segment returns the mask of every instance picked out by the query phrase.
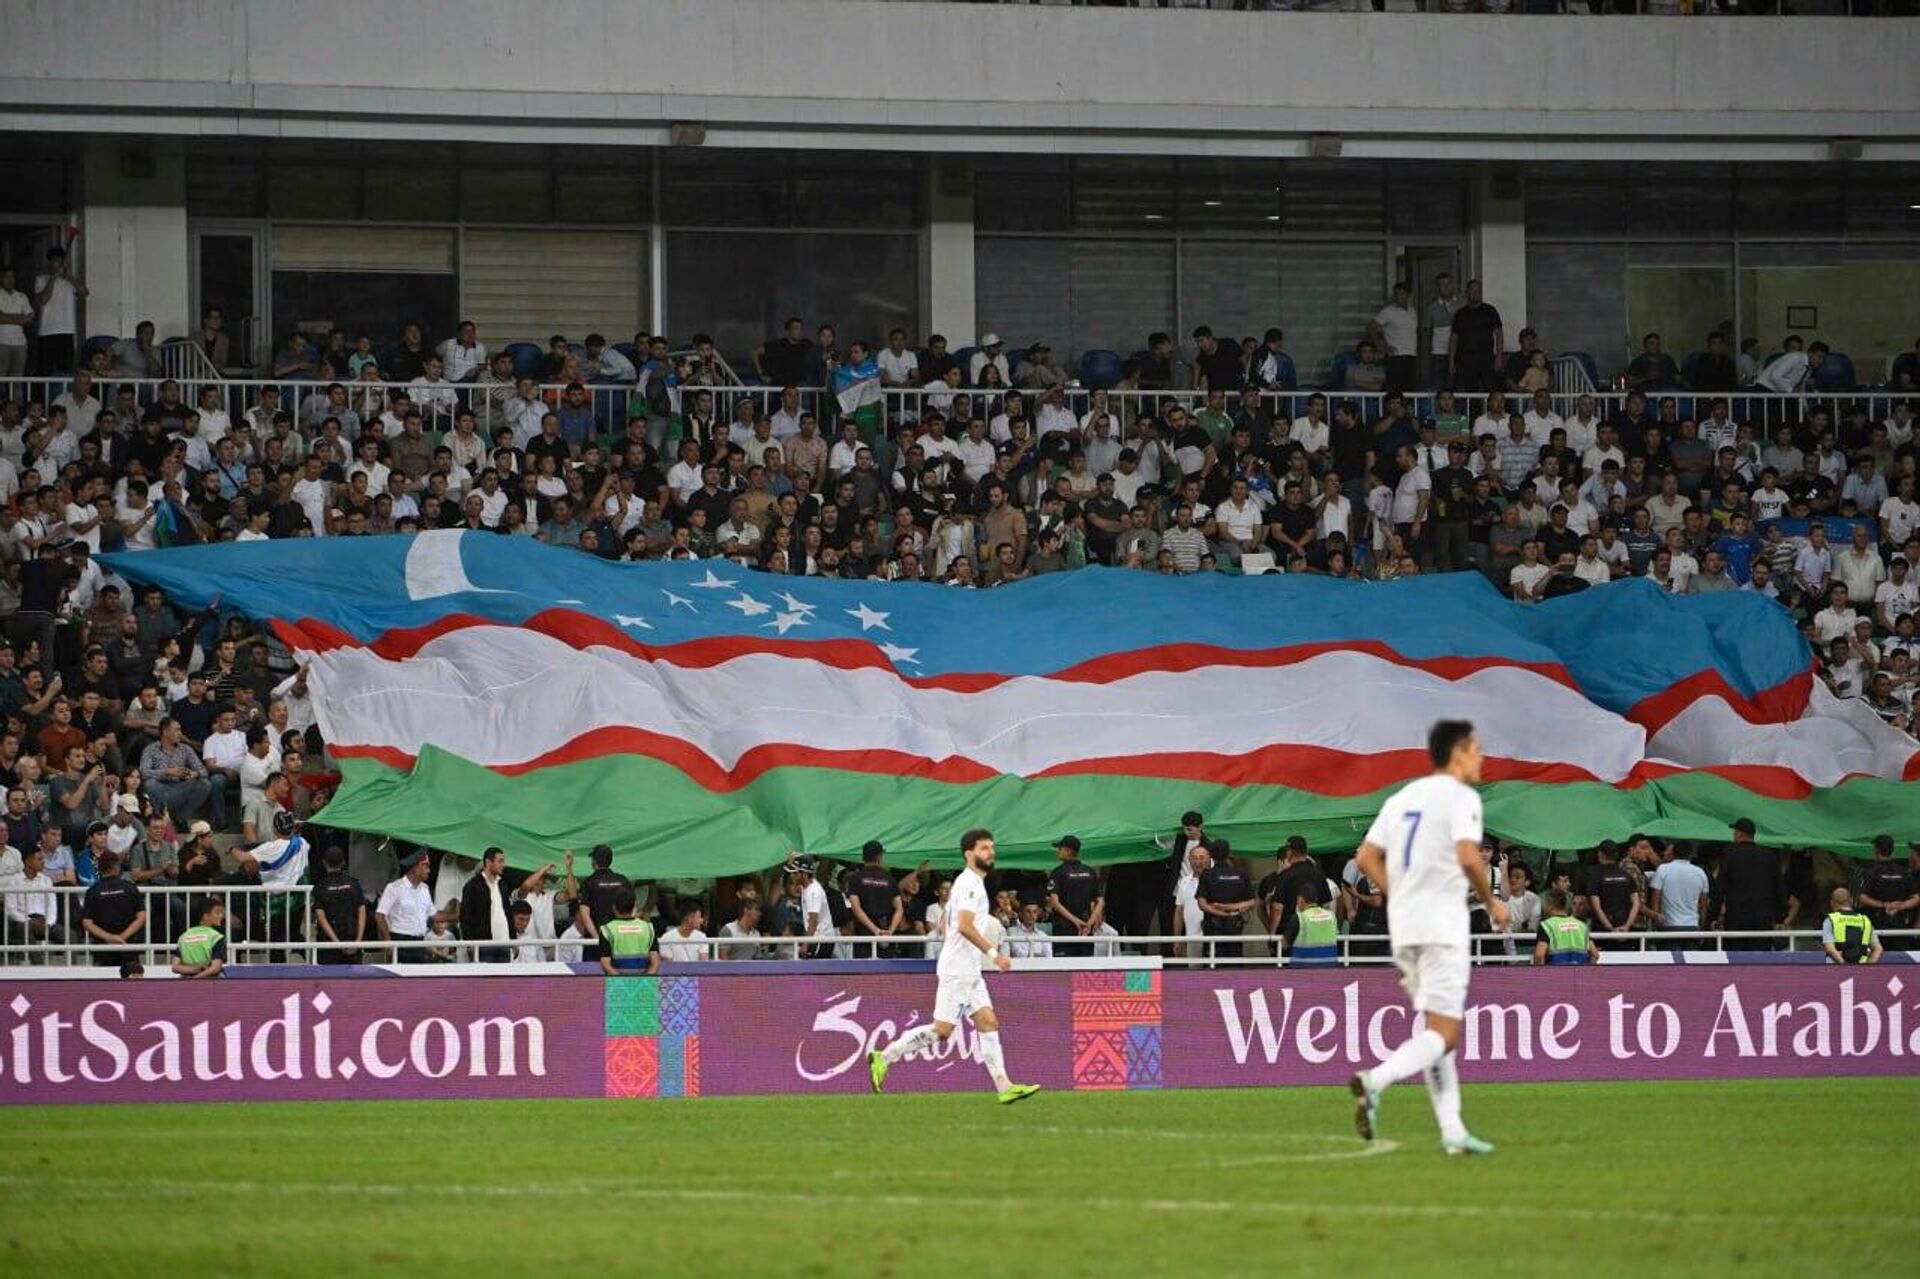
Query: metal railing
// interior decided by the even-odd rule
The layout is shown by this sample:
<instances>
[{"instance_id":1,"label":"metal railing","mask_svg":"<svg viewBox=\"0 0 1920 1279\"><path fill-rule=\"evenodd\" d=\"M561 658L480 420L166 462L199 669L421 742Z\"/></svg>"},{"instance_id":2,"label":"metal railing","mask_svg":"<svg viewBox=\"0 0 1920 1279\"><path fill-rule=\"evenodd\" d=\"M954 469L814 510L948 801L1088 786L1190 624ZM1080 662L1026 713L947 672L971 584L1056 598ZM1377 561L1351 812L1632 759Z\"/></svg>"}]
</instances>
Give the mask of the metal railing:
<instances>
[{"instance_id":1,"label":"metal railing","mask_svg":"<svg viewBox=\"0 0 1920 1279\"><path fill-rule=\"evenodd\" d=\"M31 889L16 887L0 889L0 965L84 966L135 959L144 964L169 963L179 936L198 921L200 908L209 898L219 900L226 912L227 963L266 962L299 954L309 962L318 962L318 942L308 938L312 889L307 885L280 887L244 885L181 886L148 884L139 886L147 919L139 934L120 943L102 941L87 931L83 917L86 887L72 886Z\"/></svg>"},{"instance_id":2,"label":"metal railing","mask_svg":"<svg viewBox=\"0 0 1920 1279\"><path fill-rule=\"evenodd\" d=\"M312 924L311 887L142 885L148 919L142 932L124 942L103 942L87 934L81 919L85 888L0 889L0 920L5 921L0 966L79 967L136 959L144 965L167 965L174 956L176 943L209 897L219 899L226 911L227 964L321 963L325 957L343 953L353 962L378 964L460 962L485 960L595 962L597 942L593 937L567 936L472 940L455 937L389 940L377 936L372 902L368 904L367 933L361 940L322 941ZM1231 935L1053 936L1030 940L1010 933L1003 945L1015 959L1154 960L1166 967L1259 967L1286 963L1279 938L1258 930ZM692 960L930 959L937 953L938 937L925 934L750 937L709 936L682 940L667 930L657 940L668 962ZM1662 951L1821 950L1819 929L1765 931L1651 930L1595 935L1604 962L1630 962ZM1486 932L1471 937L1474 963L1482 965L1527 965L1533 960L1533 936ZM1392 963L1387 936L1380 934L1342 934L1334 966L1366 967ZM1882 939L1920 939L1920 929L1881 931ZM42 907L33 925L24 920L32 906Z\"/></svg>"}]
</instances>

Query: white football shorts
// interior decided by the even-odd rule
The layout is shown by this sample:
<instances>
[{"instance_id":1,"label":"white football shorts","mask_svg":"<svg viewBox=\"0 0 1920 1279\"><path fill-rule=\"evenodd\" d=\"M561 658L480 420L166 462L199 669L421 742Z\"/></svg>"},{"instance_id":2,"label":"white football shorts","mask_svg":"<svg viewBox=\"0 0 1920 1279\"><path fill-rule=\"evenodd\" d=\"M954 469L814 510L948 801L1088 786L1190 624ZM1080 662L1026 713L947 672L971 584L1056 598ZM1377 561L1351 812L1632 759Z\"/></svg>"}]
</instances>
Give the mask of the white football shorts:
<instances>
[{"instance_id":1,"label":"white football shorts","mask_svg":"<svg viewBox=\"0 0 1920 1279\"><path fill-rule=\"evenodd\" d=\"M1457 1019L1464 1018L1470 971L1470 951L1466 945L1420 944L1394 948L1392 953L1403 987L1417 1011Z\"/></svg>"},{"instance_id":2,"label":"white football shorts","mask_svg":"<svg viewBox=\"0 0 1920 1279\"><path fill-rule=\"evenodd\" d=\"M933 1016L935 1021L955 1025L979 1010L993 1007L983 975L977 969L971 973L954 976L941 976L938 985Z\"/></svg>"}]
</instances>

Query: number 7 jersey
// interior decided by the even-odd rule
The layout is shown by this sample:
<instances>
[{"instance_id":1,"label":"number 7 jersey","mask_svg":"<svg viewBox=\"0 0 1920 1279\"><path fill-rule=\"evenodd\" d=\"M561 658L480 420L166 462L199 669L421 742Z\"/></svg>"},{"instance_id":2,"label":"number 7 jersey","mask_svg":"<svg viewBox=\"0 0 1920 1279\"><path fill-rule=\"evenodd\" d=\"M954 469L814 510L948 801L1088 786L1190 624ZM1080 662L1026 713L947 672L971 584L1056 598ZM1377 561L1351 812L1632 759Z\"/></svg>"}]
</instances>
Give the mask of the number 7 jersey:
<instances>
[{"instance_id":1,"label":"number 7 jersey","mask_svg":"<svg viewBox=\"0 0 1920 1279\"><path fill-rule=\"evenodd\" d=\"M1458 841L1481 842L1483 831L1481 799L1476 791L1441 772L1413 781L1389 798L1367 832L1365 841L1385 850L1389 933L1394 947L1436 944L1467 946L1470 932L1467 898L1472 889L1455 852Z\"/></svg>"}]
</instances>

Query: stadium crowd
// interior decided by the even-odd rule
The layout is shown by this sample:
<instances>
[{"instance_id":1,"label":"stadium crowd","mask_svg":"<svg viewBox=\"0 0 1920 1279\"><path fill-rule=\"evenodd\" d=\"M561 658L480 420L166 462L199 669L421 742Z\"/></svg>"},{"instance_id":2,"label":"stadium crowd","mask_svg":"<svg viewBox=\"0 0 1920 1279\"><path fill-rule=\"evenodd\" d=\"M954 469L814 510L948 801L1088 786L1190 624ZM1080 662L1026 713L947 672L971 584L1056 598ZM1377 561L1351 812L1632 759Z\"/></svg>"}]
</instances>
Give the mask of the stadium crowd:
<instances>
[{"instance_id":1,"label":"stadium crowd","mask_svg":"<svg viewBox=\"0 0 1920 1279\"><path fill-rule=\"evenodd\" d=\"M1432 571L1476 571L1522 605L1640 575L1675 593L1746 590L1770 597L1799 620L1830 687L1905 729L1920 679L1920 528L1912 405L1920 359L1895 360L1884 415L1834 385L1826 346L1793 337L1762 361L1715 333L1682 365L1648 334L1618 402L1554 394L1543 346L1531 329L1507 352L1500 318L1472 282L1423 326L1399 288L1338 362L1340 389L1300 390L1279 329L1240 342L1197 328L1185 346L1158 332L1097 391L1078 386L1041 341L1013 354L993 332L963 352L896 330L875 347L793 319L752 354L760 389L741 386L703 335L676 352L662 335L490 352L471 322L436 343L415 323L385 335L289 335L273 365L275 384L209 382L189 391L161 378L151 324L122 342L40 346L38 364L86 363L45 397L10 355L0 405L0 714L0 780L7 788L0 891L28 883L93 885L118 861L129 885L196 885L276 877L298 821L324 807L330 776L302 671L276 638L214 611L190 617L102 569L95 553L197 542L468 528L623 559L723 557L753 570L991 587L1097 563L1162 574L1283 571L1378 581ZM357 845L351 864L360 903L372 908L414 877L392 854ZM738 922L731 889L667 885L649 896L668 934L691 896L707 918ZM1747 390L1798 395L1766 430L1736 414ZM552 917L569 878L555 867L534 888L533 920ZM209 314L193 337L217 367L229 363L219 315ZM426 939L433 916L458 924L442 891L397 934ZM487 878L468 858L434 855L435 883ZM1173 894L1128 883L1141 872L1118 869L1118 899L1166 906ZM907 931L924 925L932 878L909 881ZM774 877L764 923L778 935L793 898ZM1669 853L1635 843L1619 864L1653 871ZM1351 882L1335 898L1343 924L1365 923ZM1816 915L1812 875L1792 895L1802 920ZM26 307L0 277L0 319ZM35 927L7 900L8 936ZM468 927L514 922L507 906ZM1633 925L1657 915L1644 889ZM1060 917L1029 891L1040 924ZM1766 926L1792 917L1783 895ZM1447 337L1422 353L1422 327ZM1268 924L1274 902L1243 908ZM1593 921L1618 923L1618 899ZM430 947L449 954L457 926ZM1599 898L1568 884L1574 905ZM35 300L60 291L38 277Z\"/></svg>"}]
</instances>

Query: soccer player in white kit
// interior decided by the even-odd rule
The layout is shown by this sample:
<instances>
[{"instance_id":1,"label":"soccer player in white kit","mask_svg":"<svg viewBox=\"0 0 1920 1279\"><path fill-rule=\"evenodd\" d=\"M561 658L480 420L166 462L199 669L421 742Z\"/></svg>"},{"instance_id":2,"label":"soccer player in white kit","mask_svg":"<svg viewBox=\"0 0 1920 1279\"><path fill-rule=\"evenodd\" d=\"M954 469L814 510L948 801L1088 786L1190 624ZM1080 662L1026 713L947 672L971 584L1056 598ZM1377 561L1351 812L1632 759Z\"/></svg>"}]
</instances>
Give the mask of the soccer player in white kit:
<instances>
[{"instance_id":1,"label":"soccer player in white kit","mask_svg":"<svg viewBox=\"0 0 1920 1279\"><path fill-rule=\"evenodd\" d=\"M1423 1073L1446 1154L1492 1154L1493 1146L1469 1134L1462 1120L1456 1053L1465 1012L1470 964L1469 884L1497 930L1507 927L1507 904L1495 898L1482 853L1482 806L1474 786L1481 778L1482 752L1470 722L1444 719L1431 727L1427 747L1436 772L1407 785L1390 797L1369 829L1355 859L1370 882L1385 886L1392 954L1402 985L1425 1024L1384 1060L1352 1077L1356 1129L1365 1140L1374 1138L1379 1097L1388 1085Z\"/></svg>"},{"instance_id":2,"label":"soccer player in white kit","mask_svg":"<svg viewBox=\"0 0 1920 1279\"><path fill-rule=\"evenodd\" d=\"M962 1016L970 1017L978 1033L981 1056L1003 1104L1014 1103L1038 1092L1040 1085L1011 1083L1006 1072L997 1019L981 969L989 961L1001 973L1010 969L1009 956L996 950L978 930L977 923L991 918L991 905L983 878L994 866L995 848L991 831L974 828L961 837L961 848L967 868L954 880L942 920L943 941L937 959L938 984L933 1019L894 1040L884 1051L869 1053L872 1091L881 1093L890 1066L911 1052L948 1040Z\"/></svg>"}]
</instances>

